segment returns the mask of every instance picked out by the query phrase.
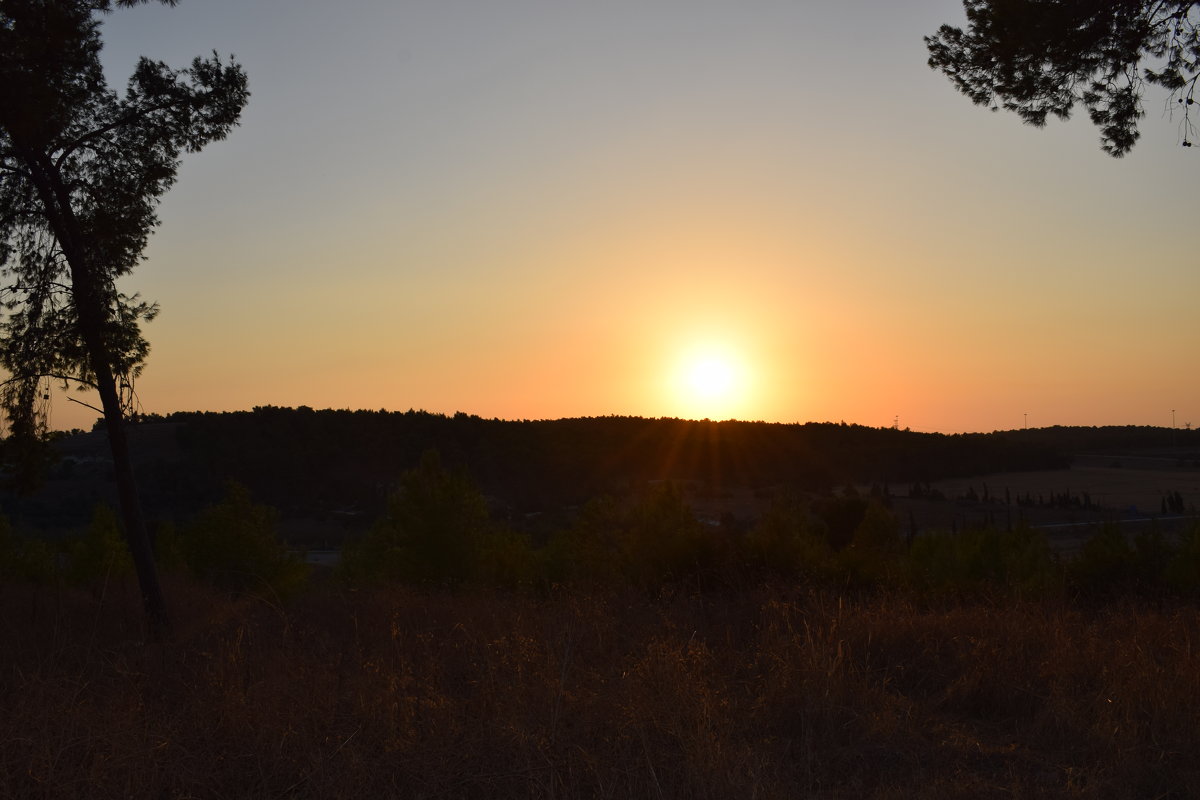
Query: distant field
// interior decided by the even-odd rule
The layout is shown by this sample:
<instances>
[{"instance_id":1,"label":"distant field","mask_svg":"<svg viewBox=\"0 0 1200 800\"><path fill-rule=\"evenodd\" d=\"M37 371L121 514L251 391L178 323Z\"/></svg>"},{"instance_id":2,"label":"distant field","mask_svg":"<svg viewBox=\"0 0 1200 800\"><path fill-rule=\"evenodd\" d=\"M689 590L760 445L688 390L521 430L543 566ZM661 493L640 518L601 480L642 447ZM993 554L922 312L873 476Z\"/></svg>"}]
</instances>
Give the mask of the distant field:
<instances>
[{"instance_id":1,"label":"distant field","mask_svg":"<svg viewBox=\"0 0 1200 800\"><path fill-rule=\"evenodd\" d=\"M1200 506L1200 470L1183 468L1169 469L1121 468L1084 464L1063 470L1003 473L934 482L930 485L946 497L943 501L915 500L902 496L893 499L893 509L902 525L915 525L918 530L947 530L986 526L1004 527L1024 523L1045 529L1056 551L1074 553L1102 522L1119 522L1126 532L1133 533L1153 525L1166 534L1175 532L1192 523ZM1162 514L1162 498L1176 491L1183 497L1186 515ZM1051 506L1051 496L1069 494L1073 498L1082 498L1086 492L1093 508ZM972 490L981 497L986 487L991 503L973 502L962 499ZM1046 503L1022 506L1016 498L1027 496ZM908 491L893 487L893 492Z\"/></svg>"},{"instance_id":2,"label":"distant field","mask_svg":"<svg viewBox=\"0 0 1200 800\"><path fill-rule=\"evenodd\" d=\"M979 494L985 482L992 497L1003 498L1006 488L1013 498L1027 494L1047 496L1068 491L1073 495L1089 494L1093 503L1107 509L1126 511L1133 508L1150 515L1159 515L1162 497L1169 492L1180 492L1187 506L1200 506L1200 469L1152 469L1104 467L1087 465L1063 470L997 474L936 482L932 485L951 499L963 496L971 486Z\"/></svg>"},{"instance_id":3,"label":"distant field","mask_svg":"<svg viewBox=\"0 0 1200 800\"><path fill-rule=\"evenodd\" d=\"M991 524L1002 526L1022 521L1039 526L1065 525L1161 516L1161 500L1169 492L1180 492L1190 515L1200 508L1200 468L1161 469L1123 468L1087 465L1060 470L1002 473L930 482L930 486L944 495L943 501L910 500L908 485L889 485L893 510L905 525L911 513L918 529L964 527ZM742 521L756 518L771 504L769 499L743 487L713 497L691 492L687 500L703 517L715 520L727 513ZM1050 507L1051 496L1066 494L1081 498L1086 491L1094 508ZM963 499L972 488L981 497L986 487L991 503L971 502ZM1030 495L1036 503L1040 495L1043 505L1019 506L1018 498ZM859 486L859 492L868 492L870 487Z\"/></svg>"}]
</instances>

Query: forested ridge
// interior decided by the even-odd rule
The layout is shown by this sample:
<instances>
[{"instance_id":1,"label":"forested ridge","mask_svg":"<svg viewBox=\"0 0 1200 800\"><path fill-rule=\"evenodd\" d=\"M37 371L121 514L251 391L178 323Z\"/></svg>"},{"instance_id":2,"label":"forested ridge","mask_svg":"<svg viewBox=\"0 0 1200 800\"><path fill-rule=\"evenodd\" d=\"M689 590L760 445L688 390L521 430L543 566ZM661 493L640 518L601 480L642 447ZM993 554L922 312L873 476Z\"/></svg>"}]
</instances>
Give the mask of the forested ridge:
<instances>
[{"instance_id":1,"label":"forested ridge","mask_svg":"<svg viewBox=\"0 0 1200 800\"><path fill-rule=\"evenodd\" d=\"M651 480L687 481L715 494L737 488L821 493L848 485L888 485L900 493L915 482L1006 472L1066 468L1077 453L1161 453L1193 463L1200 455L1198 431L1148 427L1059 427L951 435L830 422L794 424L610 416L551 420L499 420L458 413L321 410L266 406L238 412L185 412L148 416L131 428L140 485L153 518L185 520L221 496L229 480L246 486L257 499L279 509L285 517L365 523L376 518L400 475L417 464L425 451L436 450L448 468L465 473L494 503L516 515L574 507L600 495L620 495ZM86 523L96 502L105 501L107 477L100 431L60 435L58 463L49 471L50 501L4 496L3 511L15 519L45 519L50 528Z\"/></svg>"},{"instance_id":2,"label":"forested ridge","mask_svg":"<svg viewBox=\"0 0 1200 800\"><path fill-rule=\"evenodd\" d=\"M786 486L816 492L851 483L901 482L1002 471L1066 467L1069 457L1051 444L1015 434L943 435L838 423L777 424L754 422L609 417L513 421L415 411L393 413L260 407L250 412L172 414L163 421L181 423L178 436L189 465L211 480L235 479L253 488L264 500L281 505L370 502L404 470L416 464L424 450L437 450L448 467L464 470L484 492L526 512L580 503L598 494L620 492L632 484L655 480L697 481L710 488Z\"/></svg>"}]
</instances>

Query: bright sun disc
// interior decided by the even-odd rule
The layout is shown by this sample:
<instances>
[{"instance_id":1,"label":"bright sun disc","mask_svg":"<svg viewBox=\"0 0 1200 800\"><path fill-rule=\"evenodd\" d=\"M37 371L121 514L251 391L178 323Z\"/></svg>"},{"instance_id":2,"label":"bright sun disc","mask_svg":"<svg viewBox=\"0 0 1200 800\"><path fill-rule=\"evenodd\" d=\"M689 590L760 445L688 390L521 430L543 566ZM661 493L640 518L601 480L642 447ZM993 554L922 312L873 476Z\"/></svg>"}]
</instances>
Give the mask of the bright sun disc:
<instances>
[{"instance_id":1,"label":"bright sun disc","mask_svg":"<svg viewBox=\"0 0 1200 800\"><path fill-rule=\"evenodd\" d=\"M688 381L692 390L699 395L709 398L719 398L726 397L730 392L734 383L734 369L725 361L714 358L699 359L691 365L688 376Z\"/></svg>"},{"instance_id":2,"label":"bright sun disc","mask_svg":"<svg viewBox=\"0 0 1200 800\"><path fill-rule=\"evenodd\" d=\"M681 415L690 418L727 419L744 412L747 377L743 364L736 356L720 348L700 348L684 355L677 364L674 380L674 404Z\"/></svg>"}]
</instances>

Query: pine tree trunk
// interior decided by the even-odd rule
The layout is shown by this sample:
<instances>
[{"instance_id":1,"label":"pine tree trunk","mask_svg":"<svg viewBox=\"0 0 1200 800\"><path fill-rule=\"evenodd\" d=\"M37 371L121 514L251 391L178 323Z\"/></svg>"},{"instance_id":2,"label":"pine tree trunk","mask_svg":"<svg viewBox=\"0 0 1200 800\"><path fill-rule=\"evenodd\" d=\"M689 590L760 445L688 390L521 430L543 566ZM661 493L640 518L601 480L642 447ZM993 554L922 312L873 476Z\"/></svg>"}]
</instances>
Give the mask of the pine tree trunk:
<instances>
[{"instance_id":1,"label":"pine tree trunk","mask_svg":"<svg viewBox=\"0 0 1200 800\"><path fill-rule=\"evenodd\" d=\"M137 575L150 636L155 641L161 640L168 631L169 622L165 600L159 581L152 548L142 510L133 469L119 396L113 376L107 363L98 364L94 363L114 468L123 525Z\"/></svg>"},{"instance_id":2,"label":"pine tree trunk","mask_svg":"<svg viewBox=\"0 0 1200 800\"><path fill-rule=\"evenodd\" d=\"M150 637L158 641L167 633L169 622L165 600L159 581L153 553L138 494L119 396L111 364L112 360L105 334L108 311L98 270L90 263L82 234L62 178L50 158L27 151L21 151L58 241L70 267L72 295L78 317L78 332L86 350L100 396L112 456L123 528L137 574Z\"/></svg>"}]
</instances>

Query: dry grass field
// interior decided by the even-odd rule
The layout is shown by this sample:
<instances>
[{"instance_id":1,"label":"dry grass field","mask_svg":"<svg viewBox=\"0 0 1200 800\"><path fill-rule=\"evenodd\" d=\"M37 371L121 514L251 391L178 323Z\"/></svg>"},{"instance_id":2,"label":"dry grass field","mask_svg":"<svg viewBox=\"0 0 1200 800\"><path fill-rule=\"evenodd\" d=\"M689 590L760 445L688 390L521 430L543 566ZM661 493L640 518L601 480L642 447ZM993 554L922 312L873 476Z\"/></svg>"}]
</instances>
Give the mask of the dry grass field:
<instances>
[{"instance_id":1,"label":"dry grass field","mask_svg":"<svg viewBox=\"0 0 1200 800\"><path fill-rule=\"evenodd\" d=\"M314 587L285 605L248 597L233 599L186 581L171 581L177 632L167 644L144 644L132 587L110 585L105 594L0 585L0 795L19 798L1021 798L1200 797L1200 611L1188 603L1128 601L1086 608L1059 601L924 600L892 591L846 593L819 586L777 584L717 592L598 590L523 592L416 590L344 591L332 583Z\"/></svg>"}]
</instances>

